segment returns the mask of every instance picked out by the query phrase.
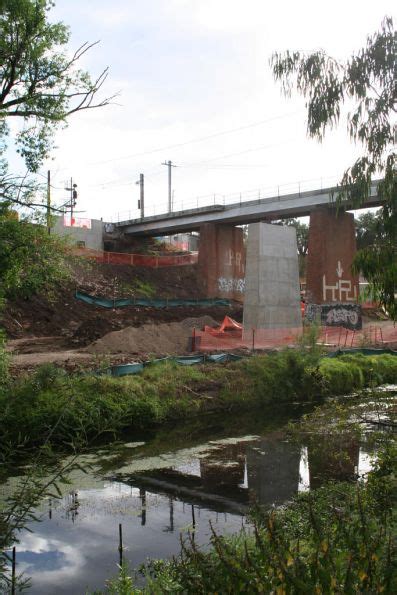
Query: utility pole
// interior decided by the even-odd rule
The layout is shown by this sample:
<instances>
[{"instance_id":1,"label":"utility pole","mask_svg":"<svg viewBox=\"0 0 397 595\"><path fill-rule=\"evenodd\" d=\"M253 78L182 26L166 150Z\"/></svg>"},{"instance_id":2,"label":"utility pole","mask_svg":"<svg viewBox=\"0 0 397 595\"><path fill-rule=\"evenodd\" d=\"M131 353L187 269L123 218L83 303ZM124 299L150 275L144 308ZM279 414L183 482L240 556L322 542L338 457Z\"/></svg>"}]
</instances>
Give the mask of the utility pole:
<instances>
[{"instance_id":1,"label":"utility pole","mask_svg":"<svg viewBox=\"0 0 397 595\"><path fill-rule=\"evenodd\" d=\"M70 187L66 187L65 189L66 191L70 191L70 210L71 222L71 226L73 226L73 209L76 205L77 195L78 197L77 192L76 187L77 189L77 184L73 184L73 180L74 179L70 178Z\"/></svg>"},{"instance_id":2,"label":"utility pole","mask_svg":"<svg viewBox=\"0 0 397 595\"><path fill-rule=\"evenodd\" d=\"M172 200L171 181L171 171L172 167L176 167L178 166L171 164L173 163L169 160L166 162L162 163L162 164L167 166L168 168L168 213L172 212Z\"/></svg>"},{"instance_id":3,"label":"utility pole","mask_svg":"<svg viewBox=\"0 0 397 595\"><path fill-rule=\"evenodd\" d=\"M139 184L140 188L140 198L138 202L138 208L140 209L141 213L141 219L145 218L144 217L144 174L140 174L139 182L138 180L135 184Z\"/></svg>"},{"instance_id":4,"label":"utility pole","mask_svg":"<svg viewBox=\"0 0 397 595\"><path fill-rule=\"evenodd\" d=\"M50 235L51 231L51 211L50 213L51 207L51 173L49 169L47 172L47 227L48 235Z\"/></svg>"}]
</instances>

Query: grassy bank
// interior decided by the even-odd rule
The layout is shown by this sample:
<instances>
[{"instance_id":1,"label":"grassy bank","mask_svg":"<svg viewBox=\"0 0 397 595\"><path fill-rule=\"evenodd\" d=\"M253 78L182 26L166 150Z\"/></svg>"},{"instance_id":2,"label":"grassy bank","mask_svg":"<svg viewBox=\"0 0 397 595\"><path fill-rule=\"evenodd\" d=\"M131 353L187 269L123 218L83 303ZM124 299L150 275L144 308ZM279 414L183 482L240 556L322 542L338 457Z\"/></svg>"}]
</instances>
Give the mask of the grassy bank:
<instances>
[{"instance_id":1,"label":"grassy bank","mask_svg":"<svg viewBox=\"0 0 397 595\"><path fill-rule=\"evenodd\" d=\"M208 365L196 367L183 367L171 362L147 367L141 375L116 378L105 376L68 376L64 371L53 366L43 366L34 374L7 385L0 390L0 451L6 456L15 455L19 449L40 447L48 440L59 448L70 448L72 443L78 446L106 433L115 434L124 428L143 429L163 422L216 411L243 409L274 403L315 400L328 395L345 394L369 385L397 382L397 357L390 355L368 357L357 355L314 361L311 355L306 355L300 351L290 350L272 355L259 355L225 365Z\"/></svg>"}]
</instances>

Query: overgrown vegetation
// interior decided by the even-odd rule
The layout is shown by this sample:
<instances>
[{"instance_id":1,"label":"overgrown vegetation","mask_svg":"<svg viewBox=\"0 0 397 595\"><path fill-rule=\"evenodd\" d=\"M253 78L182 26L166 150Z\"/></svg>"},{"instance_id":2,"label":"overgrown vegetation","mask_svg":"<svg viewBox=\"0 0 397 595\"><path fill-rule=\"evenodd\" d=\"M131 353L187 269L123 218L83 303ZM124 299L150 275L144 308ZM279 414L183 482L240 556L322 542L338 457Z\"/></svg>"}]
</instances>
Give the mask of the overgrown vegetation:
<instances>
[{"instance_id":1,"label":"overgrown vegetation","mask_svg":"<svg viewBox=\"0 0 397 595\"><path fill-rule=\"evenodd\" d=\"M65 260L64 242L48 234L49 212L63 212L63 209L50 204L46 189L36 179L34 175L52 150L54 134L60 126L65 126L69 117L75 113L109 104L110 98L95 101L97 94L107 77L108 69L104 69L96 79L91 79L89 73L78 68L79 61L94 44L85 43L73 53L69 53L67 46L70 35L68 27L60 22L52 22L48 14L55 4L50 0L2 0L0 12L0 254L0 299L9 296L28 297L37 292L46 292L69 273ZM22 167L26 166L26 174L10 172L9 163L16 163L16 155L20 155ZM47 221L43 221L41 207L47 211Z\"/></svg>"},{"instance_id":2,"label":"overgrown vegetation","mask_svg":"<svg viewBox=\"0 0 397 595\"><path fill-rule=\"evenodd\" d=\"M395 117L397 101L397 93L395 81L396 67L396 32L392 18L386 16L381 25L380 30L368 37L366 45L344 62L337 60L321 50L309 54L299 51L274 54L271 60L274 79L281 82L284 93L289 96L294 89L307 99L307 129L308 135L321 141L324 137L327 128L337 125L342 115L346 114L347 131L351 139L362 146L363 154L343 175L336 197L339 207L362 206L371 193L372 183L377 179L377 194L383 205L374 221L372 240L358 252L354 262L355 272L361 272L369 283L371 293L385 308L392 319L397 320L397 189L395 135ZM345 102L352 106L351 113L344 110Z\"/></svg>"},{"instance_id":3,"label":"overgrown vegetation","mask_svg":"<svg viewBox=\"0 0 397 595\"><path fill-rule=\"evenodd\" d=\"M145 367L143 374L121 378L85 374L69 376L62 370L52 365L41 366L34 375L21 378L6 387L0 397L0 452L16 457L32 447L39 447L50 430L52 444L62 449L68 449L72 443L75 447L104 434L115 435L123 428L145 428L170 420L216 411L250 408L267 404L297 401L305 402L330 395L345 394L376 383L397 382L397 357L390 355L367 357L358 355L335 358L323 358L316 362L312 355L295 350L286 351L265 356L258 355L225 365L210 365L191 367L179 366L172 361Z\"/></svg>"},{"instance_id":4,"label":"overgrown vegetation","mask_svg":"<svg viewBox=\"0 0 397 595\"><path fill-rule=\"evenodd\" d=\"M8 356L5 350L5 336L4 332L0 328L0 396L5 388L9 380Z\"/></svg>"},{"instance_id":5,"label":"overgrown vegetation","mask_svg":"<svg viewBox=\"0 0 397 595\"><path fill-rule=\"evenodd\" d=\"M26 219L19 221L11 216L9 211L4 211L3 216L0 212L0 296L9 298L18 297L27 298L39 292L50 296L58 284L70 278L71 272L67 257L67 243L59 237L48 235L47 229L39 223Z\"/></svg>"}]
</instances>

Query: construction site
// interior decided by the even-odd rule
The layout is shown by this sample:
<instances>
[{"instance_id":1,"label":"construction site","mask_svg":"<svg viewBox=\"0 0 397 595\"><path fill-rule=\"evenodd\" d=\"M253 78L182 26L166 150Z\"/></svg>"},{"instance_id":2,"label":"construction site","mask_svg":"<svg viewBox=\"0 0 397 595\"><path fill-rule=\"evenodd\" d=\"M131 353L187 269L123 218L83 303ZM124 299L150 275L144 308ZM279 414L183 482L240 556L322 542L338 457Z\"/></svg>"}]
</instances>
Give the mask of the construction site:
<instances>
[{"instance_id":1,"label":"construction site","mask_svg":"<svg viewBox=\"0 0 397 595\"><path fill-rule=\"evenodd\" d=\"M60 218L53 232L67 236L72 252L70 263L72 280L55 288L50 295L36 295L27 300L21 298L8 301L3 320L15 373L26 371L44 363L53 363L70 370L83 367L93 369L105 360L114 367L130 364L133 374L134 364L156 358L230 352L238 354L296 346L301 340L306 325L318 321L318 342L331 350L363 347L394 348L397 344L397 330L378 306L359 297L357 278L346 282L356 284L354 299L340 303L339 296L332 295L334 303L325 295L328 306L343 308L341 314L332 309L332 317L327 310L328 322L315 309L321 307L308 300L306 277L298 279L296 243L292 228L267 225L265 231L277 253L287 234L291 244L288 255L289 268L285 269L286 257L275 270L274 255L247 269L247 259L254 261L257 256L251 254L241 227L224 226L214 230L210 225L201 227L202 240L197 236L185 236L198 250L188 250L188 240L183 244L177 242L178 236L159 240L138 238L129 243L113 233L112 247L116 246L121 252L103 251L104 243L109 247L109 224L74 221L76 228ZM247 299L245 292L247 279L255 286L253 308L244 310ZM308 254L308 274L312 276L312 288L321 278L321 272L314 277ZM341 259L346 256L346 242L341 242L343 254L337 254L334 259L341 268ZM284 269L285 273L278 290L268 291ZM325 234L316 230L316 220L312 226L312 243L319 234L323 243ZM251 224L251 238L259 229ZM350 215L348 234L352 234Z\"/></svg>"}]
</instances>

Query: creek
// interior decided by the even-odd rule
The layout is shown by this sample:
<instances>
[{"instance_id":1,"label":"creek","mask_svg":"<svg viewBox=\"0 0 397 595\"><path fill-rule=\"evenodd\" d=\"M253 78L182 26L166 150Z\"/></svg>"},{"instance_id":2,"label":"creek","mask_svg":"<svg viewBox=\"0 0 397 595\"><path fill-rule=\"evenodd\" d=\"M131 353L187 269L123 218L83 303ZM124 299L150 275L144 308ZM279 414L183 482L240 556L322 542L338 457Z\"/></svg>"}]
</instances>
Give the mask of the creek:
<instances>
[{"instance_id":1,"label":"creek","mask_svg":"<svg viewBox=\"0 0 397 595\"><path fill-rule=\"evenodd\" d=\"M314 452L304 443L288 441L285 431L286 424L310 410L310 406L290 405L281 409L270 407L258 413L209 416L142 434L125 434L121 440L105 446L101 445L78 459L86 471L72 471L69 485L61 485L62 498L43 500L35 511L38 521L33 521L20 533L17 545L17 573L23 572L31 578L30 595L76 595L104 588L106 579L116 574L119 560L119 524L123 525L123 555L131 568L136 568L148 558L164 558L178 555L181 540L191 533L197 545L207 547L211 536L210 521L218 534L234 533L245 526L249 529L248 510L256 503L268 507L281 505L291 499L296 492L319 486L328 479L348 479L368 471L372 460L371 447L352 439L336 445L320 439ZM11 477L2 488L3 495L11 492L21 477Z\"/></svg>"}]
</instances>

